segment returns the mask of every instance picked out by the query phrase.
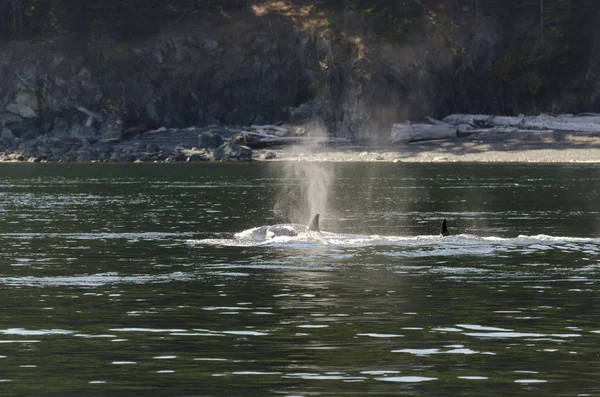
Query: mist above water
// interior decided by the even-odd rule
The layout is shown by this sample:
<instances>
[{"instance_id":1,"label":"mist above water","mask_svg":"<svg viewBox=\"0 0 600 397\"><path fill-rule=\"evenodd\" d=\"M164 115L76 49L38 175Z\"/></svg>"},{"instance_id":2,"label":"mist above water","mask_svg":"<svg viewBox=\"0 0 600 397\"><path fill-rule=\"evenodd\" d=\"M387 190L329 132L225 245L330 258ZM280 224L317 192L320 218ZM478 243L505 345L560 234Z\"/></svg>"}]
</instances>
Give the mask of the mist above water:
<instances>
[{"instance_id":1,"label":"mist above water","mask_svg":"<svg viewBox=\"0 0 600 397\"><path fill-rule=\"evenodd\" d=\"M298 161L283 163L280 171L285 182L278 194L273 211L282 218L296 223L309 224L313 216L318 213L326 215L329 211L330 190L335 177L335 169L323 163ZM306 127L306 135L315 138L327 138L325 127L312 123ZM308 153L317 150L319 146L316 142L305 145L296 145L290 148L290 151Z\"/></svg>"}]
</instances>

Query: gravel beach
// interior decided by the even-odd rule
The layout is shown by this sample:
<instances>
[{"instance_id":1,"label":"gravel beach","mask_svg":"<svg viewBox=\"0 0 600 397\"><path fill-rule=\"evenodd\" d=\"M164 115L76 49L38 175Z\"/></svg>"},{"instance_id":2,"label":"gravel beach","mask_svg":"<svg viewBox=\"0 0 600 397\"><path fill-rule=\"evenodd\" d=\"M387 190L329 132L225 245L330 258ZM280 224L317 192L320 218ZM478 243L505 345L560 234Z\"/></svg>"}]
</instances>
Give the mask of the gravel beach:
<instances>
[{"instance_id":1,"label":"gravel beach","mask_svg":"<svg viewBox=\"0 0 600 397\"><path fill-rule=\"evenodd\" d=\"M442 162L528 163L600 163L600 137L587 135L571 134L557 137L530 136L525 139L478 139L460 138L449 140L418 142L406 144L371 145L363 144L341 144L313 147L290 147L255 151L254 158L259 160L272 157L269 161L303 161L326 162L402 162L409 163Z\"/></svg>"}]
</instances>

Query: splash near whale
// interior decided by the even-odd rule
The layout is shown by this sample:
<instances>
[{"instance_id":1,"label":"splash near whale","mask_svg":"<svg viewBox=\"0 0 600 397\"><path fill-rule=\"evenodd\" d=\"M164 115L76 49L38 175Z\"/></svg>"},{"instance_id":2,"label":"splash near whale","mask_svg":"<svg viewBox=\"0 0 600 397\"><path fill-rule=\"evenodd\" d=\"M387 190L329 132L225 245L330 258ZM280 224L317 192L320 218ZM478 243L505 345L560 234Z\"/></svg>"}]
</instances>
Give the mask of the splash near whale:
<instances>
[{"instance_id":1,"label":"splash near whale","mask_svg":"<svg viewBox=\"0 0 600 397\"><path fill-rule=\"evenodd\" d=\"M246 239L250 237L255 241L264 241L281 237L296 237L302 234L311 233L320 233L319 222L320 214L316 214L308 226L299 224L279 224L266 226L262 226L243 231L234 235L235 238L240 239Z\"/></svg>"}]
</instances>

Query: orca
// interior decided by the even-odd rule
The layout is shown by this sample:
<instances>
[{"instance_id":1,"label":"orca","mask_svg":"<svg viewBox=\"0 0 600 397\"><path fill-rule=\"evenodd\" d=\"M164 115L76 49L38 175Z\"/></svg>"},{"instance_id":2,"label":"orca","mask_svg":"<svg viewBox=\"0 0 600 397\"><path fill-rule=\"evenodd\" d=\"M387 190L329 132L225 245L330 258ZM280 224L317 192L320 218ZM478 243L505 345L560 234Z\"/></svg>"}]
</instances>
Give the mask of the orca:
<instances>
[{"instance_id":1,"label":"orca","mask_svg":"<svg viewBox=\"0 0 600 397\"><path fill-rule=\"evenodd\" d=\"M302 233L311 232L320 233L319 222L320 214L316 214L308 226L299 224L279 224L267 226L264 226L253 229L252 233L255 239L262 240L270 239L283 236L290 237L295 237Z\"/></svg>"},{"instance_id":2,"label":"orca","mask_svg":"<svg viewBox=\"0 0 600 397\"><path fill-rule=\"evenodd\" d=\"M450 235L450 234L447 228L447 223L445 218L444 218L441 223L440 230L440 237L445 237Z\"/></svg>"}]
</instances>

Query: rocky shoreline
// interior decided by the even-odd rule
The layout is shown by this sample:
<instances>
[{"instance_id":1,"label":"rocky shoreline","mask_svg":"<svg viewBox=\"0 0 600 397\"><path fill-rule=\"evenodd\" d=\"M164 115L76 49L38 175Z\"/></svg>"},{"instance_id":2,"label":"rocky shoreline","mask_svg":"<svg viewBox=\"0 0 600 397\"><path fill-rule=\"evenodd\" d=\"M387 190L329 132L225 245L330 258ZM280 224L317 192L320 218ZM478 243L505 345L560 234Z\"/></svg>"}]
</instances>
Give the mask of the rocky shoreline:
<instances>
[{"instance_id":1,"label":"rocky shoreline","mask_svg":"<svg viewBox=\"0 0 600 397\"><path fill-rule=\"evenodd\" d=\"M230 160L247 161L252 160L252 150L245 146L244 135L225 128L211 128L191 128L179 130L163 128L134 135L124 139L104 139L58 138L51 136L41 136L28 140L16 137L4 130L0 136L0 143L5 149L0 154L0 162L77 162L81 163L98 162L117 162L122 163L145 162L220 161Z\"/></svg>"},{"instance_id":2,"label":"rocky shoreline","mask_svg":"<svg viewBox=\"0 0 600 397\"><path fill-rule=\"evenodd\" d=\"M289 139L299 139L281 144L263 140L264 136L240 129L213 126L205 128L171 129L162 129L141 133L124 140L102 140L70 139L40 136L34 139L25 141L5 133L0 138L3 145L14 148L0 153L0 162L6 162L149 163L236 161L290 161L335 162L451 163L460 162L497 163L600 163L600 135L585 133L566 133L492 134L399 144L348 141L294 136Z\"/></svg>"}]
</instances>

